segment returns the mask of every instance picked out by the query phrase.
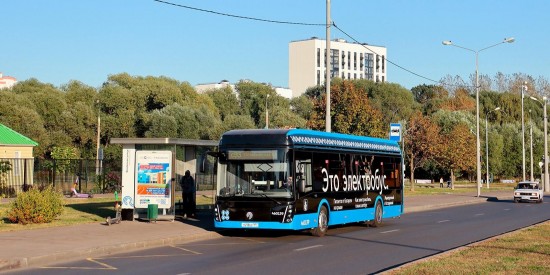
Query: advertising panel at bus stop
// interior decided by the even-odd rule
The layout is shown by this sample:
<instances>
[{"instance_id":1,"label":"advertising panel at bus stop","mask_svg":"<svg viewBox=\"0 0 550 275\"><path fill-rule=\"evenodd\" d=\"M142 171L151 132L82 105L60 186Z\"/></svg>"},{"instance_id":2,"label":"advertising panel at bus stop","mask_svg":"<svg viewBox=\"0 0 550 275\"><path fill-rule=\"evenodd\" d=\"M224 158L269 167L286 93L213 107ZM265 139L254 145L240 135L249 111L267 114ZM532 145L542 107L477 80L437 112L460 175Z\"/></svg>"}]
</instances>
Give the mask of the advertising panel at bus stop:
<instances>
[{"instance_id":1,"label":"advertising panel at bus stop","mask_svg":"<svg viewBox=\"0 0 550 275\"><path fill-rule=\"evenodd\" d=\"M147 208L149 204L157 204L159 208L171 208L171 183L172 157L172 151L136 151L136 177L135 204L136 208Z\"/></svg>"}]
</instances>

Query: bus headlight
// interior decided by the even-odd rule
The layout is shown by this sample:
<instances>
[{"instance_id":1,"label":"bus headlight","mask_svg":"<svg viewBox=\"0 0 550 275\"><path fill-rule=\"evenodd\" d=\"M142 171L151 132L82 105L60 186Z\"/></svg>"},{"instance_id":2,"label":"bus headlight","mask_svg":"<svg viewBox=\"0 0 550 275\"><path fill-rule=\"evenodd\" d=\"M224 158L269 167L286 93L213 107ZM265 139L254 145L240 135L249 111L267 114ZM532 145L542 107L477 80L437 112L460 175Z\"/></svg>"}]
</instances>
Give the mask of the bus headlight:
<instances>
[{"instance_id":1,"label":"bus headlight","mask_svg":"<svg viewBox=\"0 0 550 275\"><path fill-rule=\"evenodd\" d=\"M214 209L214 217L215 221L220 221L219 210L218 206L216 204L216 207Z\"/></svg>"}]
</instances>

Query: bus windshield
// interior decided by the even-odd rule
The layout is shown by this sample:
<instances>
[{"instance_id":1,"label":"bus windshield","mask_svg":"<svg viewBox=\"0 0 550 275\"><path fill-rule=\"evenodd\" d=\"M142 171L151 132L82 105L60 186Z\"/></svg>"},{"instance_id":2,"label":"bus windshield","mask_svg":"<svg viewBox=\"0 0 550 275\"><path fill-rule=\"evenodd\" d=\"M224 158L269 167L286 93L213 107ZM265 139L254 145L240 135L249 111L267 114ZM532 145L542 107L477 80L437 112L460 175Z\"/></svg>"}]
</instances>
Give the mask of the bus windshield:
<instances>
[{"instance_id":1,"label":"bus windshield","mask_svg":"<svg viewBox=\"0 0 550 275\"><path fill-rule=\"evenodd\" d=\"M219 188L220 188L219 194L221 197L232 196L246 196L259 197L257 196L288 198L292 197L293 193L293 183L288 163L286 160L286 152L283 150L258 150L256 151L228 151L228 156L226 162L221 165Z\"/></svg>"}]
</instances>

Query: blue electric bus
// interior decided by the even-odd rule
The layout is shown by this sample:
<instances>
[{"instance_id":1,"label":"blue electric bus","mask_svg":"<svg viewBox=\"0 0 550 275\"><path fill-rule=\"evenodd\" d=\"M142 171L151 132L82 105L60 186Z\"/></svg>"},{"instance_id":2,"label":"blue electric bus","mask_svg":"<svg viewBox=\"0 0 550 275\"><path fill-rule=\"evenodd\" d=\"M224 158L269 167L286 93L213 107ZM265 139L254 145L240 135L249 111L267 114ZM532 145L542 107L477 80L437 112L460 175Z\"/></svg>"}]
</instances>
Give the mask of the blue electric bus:
<instances>
[{"instance_id":1,"label":"blue electric bus","mask_svg":"<svg viewBox=\"0 0 550 275\"><path fill-rule=\"evenodd\" d=\"M384 218L399 217L403 212L403 187L402 154L397 142L384 139L300 129L250 129L248 130L234 130L224 133L219 143L218 152L211 153L218 158L217 171L217 187L214 224L216 228L310 230L314 236L325 236L329 226L359 222L367 222L374 226L378 226Z\"/></svg>"}]
</instances>

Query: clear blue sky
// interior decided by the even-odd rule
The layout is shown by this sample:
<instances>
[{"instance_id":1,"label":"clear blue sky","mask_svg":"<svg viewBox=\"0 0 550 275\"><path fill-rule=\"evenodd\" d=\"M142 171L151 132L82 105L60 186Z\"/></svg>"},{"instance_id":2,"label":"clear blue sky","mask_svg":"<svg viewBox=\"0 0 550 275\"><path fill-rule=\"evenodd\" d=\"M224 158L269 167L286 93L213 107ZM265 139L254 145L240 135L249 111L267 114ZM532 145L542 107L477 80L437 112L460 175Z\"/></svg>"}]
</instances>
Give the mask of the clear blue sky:
<instances>
[{"instance_id":1,"label":"clear blue sky","mask_svg":"<svg viewBox=\"0 0 550 275\"><path fill-rule=\"evenodd\" d=\"M75 79L94 87L100 86L110 74L126 72L134 76L162 75L193 84L218 82L223 79L235 82L244 79L288 87L288 42L313 37L325 38L325 28L321 26L309 26L269 23L235 18L178 7L149 0L58 0L52 1L30 0L0 2L2 37L0 44L0 71L21 81L32 78L59 86ZM550 0L463 0L371 1L331 0L331 17L335 24L358 41L387 47L389 60L427 78L438 80L447 75L459 75L466 80L475 69L475 54L458 48L442 45L442 40L451 40L458 45L477 50L500 42L507 37L516 37L513 44L503 44L479 53L479 73L493 75L499 71L505 74L522 73L550 78ZM280 21L325 24L325 0L287 0L271 1L249 0L166 0L172 3L234 15ZM409 89L417 85L431 82L388 64L388 82L397 83ZM331 38L351 39L332 27Z\"/></svg>"}]
</instances>

